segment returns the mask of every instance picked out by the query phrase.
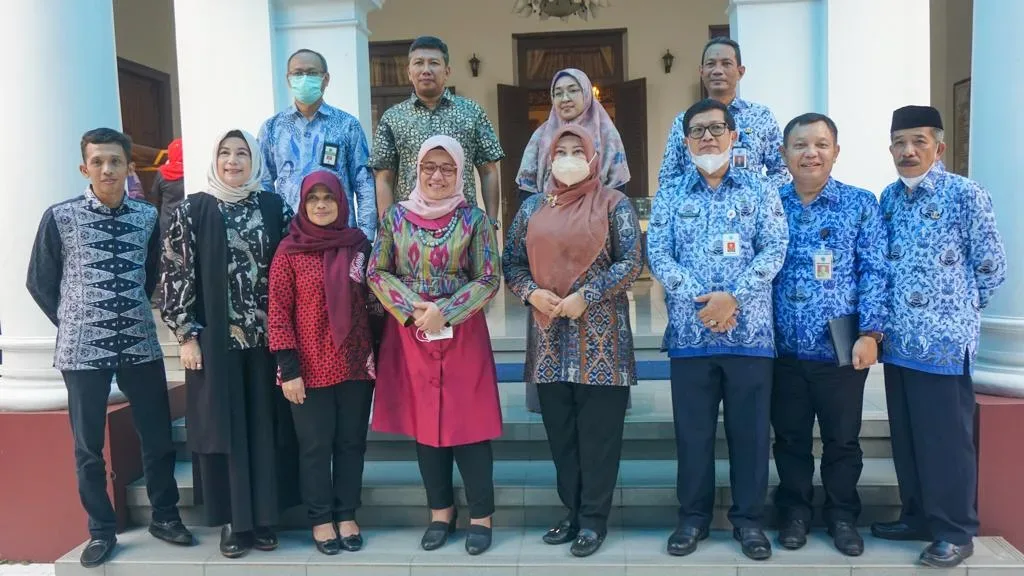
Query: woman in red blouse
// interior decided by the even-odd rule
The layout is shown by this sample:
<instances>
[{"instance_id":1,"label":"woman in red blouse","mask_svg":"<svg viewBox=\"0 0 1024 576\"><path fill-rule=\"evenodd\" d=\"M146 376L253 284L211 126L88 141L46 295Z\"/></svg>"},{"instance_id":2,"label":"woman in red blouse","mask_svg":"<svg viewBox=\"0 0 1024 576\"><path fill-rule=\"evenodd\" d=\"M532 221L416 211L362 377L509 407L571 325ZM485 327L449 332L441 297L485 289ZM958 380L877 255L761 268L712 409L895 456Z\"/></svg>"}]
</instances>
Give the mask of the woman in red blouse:
<instances>
[{"instance_id":1,"label":"woman in red blouse","mask_svg":"<svg viewBox=\"0 0 1024 576\"><path fill-rule=\"evenodd\" d=\"M302 497L307 506L317 550L329 555L362 549L363 542L354 512L359 507L367 430L374 384L375 369L365 272L371 245L360 229L347 227L349 207L337 176L325 170L307 174L302 183L299 209L291 223L288 236L281 242L270 271L269 338L279 366L279 381L291 407L300 446L300 477Z\"/></svg>"}]
</instances>

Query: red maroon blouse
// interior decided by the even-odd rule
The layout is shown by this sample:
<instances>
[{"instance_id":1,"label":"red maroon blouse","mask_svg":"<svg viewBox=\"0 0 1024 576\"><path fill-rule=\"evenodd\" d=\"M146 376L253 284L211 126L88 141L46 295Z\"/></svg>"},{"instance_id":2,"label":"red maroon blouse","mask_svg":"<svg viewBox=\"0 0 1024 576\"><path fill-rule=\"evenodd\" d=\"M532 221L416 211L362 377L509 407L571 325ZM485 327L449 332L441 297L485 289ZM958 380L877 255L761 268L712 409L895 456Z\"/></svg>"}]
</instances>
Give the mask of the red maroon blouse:
<instances>
[{"instance_id":1,"label":"red maroon blouse","mask_svg":"<svg viewBox=\"0 0 1024 576\"><path fill-rule=\"evenodd\" d=\"M295 357L286 351L297 350L299 374L308 388L327 387L351 380L375 380L375 369L365 276L366 254L360 253L352 262L350 277L360 285L352 300L354 320L350 333L339 350L333 345L326 304L323 258L322 252L285 254L279 252L273 260L270 271L269 306L268 317L270 349L278 354L280 367L278 375L279 383L296 377L281 358Z\"/></svg>"}]
</instances>

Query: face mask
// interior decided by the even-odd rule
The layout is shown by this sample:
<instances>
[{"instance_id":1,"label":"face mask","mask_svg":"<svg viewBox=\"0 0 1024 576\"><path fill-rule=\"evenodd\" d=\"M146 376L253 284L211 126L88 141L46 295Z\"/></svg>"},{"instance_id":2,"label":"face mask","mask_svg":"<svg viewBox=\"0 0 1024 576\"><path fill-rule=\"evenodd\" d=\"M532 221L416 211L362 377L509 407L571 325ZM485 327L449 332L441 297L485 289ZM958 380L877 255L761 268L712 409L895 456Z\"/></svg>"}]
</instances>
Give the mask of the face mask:
<instances>
[{"instance_id":1,"label":"face mask","mask_svg":"<svg viewBox=\"0 0 1024 576\"><path fill-rule=\"evenodd\" d=\"M924 180L930 171L930 167L929 170L918 176L914 177L908 177L900 176L900 180L904 183L909 190L913 190L920 182Z\"/></svg>"},{"instance_id":2,"label":"face mask","mask_svg":"<svg viewBox=\"0 0 1024 576\"><path fill-rule=\"evenodd\" d=\"M289 77L290 88L294 99L305 105L312 104L316 102L322 97L323 93L321 89L323 77L301 75Z\"/></svg>"},{"instance_id":3,"label":"face mask","mask_svg":"<svg viewBox=\"0 0 1024 576\"><path fill-rule=\"evenodd\" d=\"M712 174L716 172L730 161L731 157L731 148L720 154L714 154L696 155L692 156L693 163L706 174Z\"/></svg>"},{"instance_id":4,"label":"face mask","mask_svg":"<svg viewBox=\"0 0 1024 576\"><path fill-rule=\"evenodd\" d=\"M552 173L557 180L567 186L571 186L580 182L587 178L590 173L590 165L593 159L589 162L581 158L573 156L563 156L554 160L552 164Z\"/></svg>"}]
</instances>

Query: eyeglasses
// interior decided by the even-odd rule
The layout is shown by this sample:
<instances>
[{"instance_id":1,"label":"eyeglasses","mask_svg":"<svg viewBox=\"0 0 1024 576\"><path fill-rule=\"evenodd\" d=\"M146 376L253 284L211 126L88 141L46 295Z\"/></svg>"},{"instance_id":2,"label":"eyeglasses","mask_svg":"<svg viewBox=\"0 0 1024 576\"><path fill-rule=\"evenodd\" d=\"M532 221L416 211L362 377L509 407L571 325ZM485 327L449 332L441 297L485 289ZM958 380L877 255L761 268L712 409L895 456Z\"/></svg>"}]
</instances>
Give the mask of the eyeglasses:
<instances>
[{"instance_id":1,"label":"eyeglasses","mask_svg":"<svg viewBox=\"0 0 1024 576\"><path fill-rule=\"evenodd\" d=\"M710 132L713 137L719 137L726 133L728 126L725 122L709 124L708 126L690 126L687 133L689 138L696 140L703 138L705 132Z\"/></svg>"},{"instance_id":2,"label":"eyeglasses","mask_svg":"<svg viewBox=\"0 0 1024 576\"><path fill-rule=\"evenodd\" d=\"M582 89L576 87L572 87L565 91L558 89L552 92L552 100L562 100L566 97L571 100L575 99L577 97L583 93Z\"/></svg>"},{"instance_id":3,"label":"eyeglasses","mask_svg":"<svg viewBox=\"0 0 1024 576\"><path fill-rule=\"evenodd\" d=\"M286 75L289 77L306 77L321 78L326 74L318 70L310 69L306 69L304 70L297 70L291 71Z\"/></svg>"},{"instance_id":4,"label":"eyeglasses","mask_svg":"<svg viewBox=\"0 0 1024 576\"><path fill-rule=\"evenodd\" d=\"M422 163L419 166L421 174L428 177L434 175L439 169L444 178L449 178L455 175L457 171L457 166L450 164Z\"/></svg>"}]
</instances>

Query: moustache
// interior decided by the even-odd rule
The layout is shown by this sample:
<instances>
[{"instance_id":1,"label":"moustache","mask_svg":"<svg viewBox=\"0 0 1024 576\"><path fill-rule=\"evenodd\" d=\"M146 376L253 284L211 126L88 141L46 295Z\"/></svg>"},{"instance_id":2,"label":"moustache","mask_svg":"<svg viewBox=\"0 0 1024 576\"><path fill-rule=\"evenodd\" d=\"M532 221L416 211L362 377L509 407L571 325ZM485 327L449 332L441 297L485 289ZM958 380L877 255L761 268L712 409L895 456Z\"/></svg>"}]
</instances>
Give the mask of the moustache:
<instances>
[{"instance_id":1,"label":"moustache","mask_svg":"<svg viewBox=\"0 0 1024 576\"><path fill-rule=\"evenodd\" d=\"M915 166L921 163L917 160L903 160L898 163L898 166L904 167Z\"/></svg>"}]
</instances>

